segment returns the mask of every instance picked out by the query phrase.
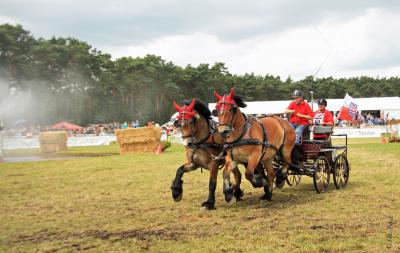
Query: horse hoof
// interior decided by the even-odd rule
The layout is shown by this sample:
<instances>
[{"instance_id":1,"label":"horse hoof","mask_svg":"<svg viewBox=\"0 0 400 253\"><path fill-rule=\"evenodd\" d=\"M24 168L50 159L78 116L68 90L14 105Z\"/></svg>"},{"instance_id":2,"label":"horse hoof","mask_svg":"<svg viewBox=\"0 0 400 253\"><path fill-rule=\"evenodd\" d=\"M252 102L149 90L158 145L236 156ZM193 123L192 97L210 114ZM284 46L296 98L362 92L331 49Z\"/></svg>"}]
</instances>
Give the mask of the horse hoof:
<instances>
[{"instance_id":1,"label":"horse hoof","mask_svg":"<svg viewBox=\"0 0 400 253\"><path fill-rule=\"evenodd\" d=\"M261 174L253 174L253 176L251 180L250 181L253 187L256 188L260 188L266 186L268 183L265 179Z\"/></svg>"},{"instance_id":2,"label":"horse hoof","mask_svg":"<svg viewBox=\"0 0 400 253\"><path fill-rule=\"evenodd\" d=\"M179 202L182 198L183 188L182 189L182 184L174 185L174 184L171 186L172 196L175 202Z\"/></svg>"},{"instance_id":3,"label":"horse hoof","mask_svg":"<svg viewBox=\"0 0 400 253\"><path fill-rule=\"evenodd\" d=\"M228 205L234 205L236 202L236 198L234 198L232 197L228 202L227 200Z\"/></svg>"},{"instance_id":4,"label":"horse hoof","mask_svg":"<svg viewBox=\"0 0 400 253\"><path fill-rule=\"evenodd\" d=\"M265 188L264 186L264 194L261 199L271 201L272 199L272 189L270 189L270 188L266 186Z\"/></svg>"},{"instance_id":5,"label":"horse hoof","mask_svg":"<svg viewBox=\"0 0 400 253\"><path fill-rule=\"evenodd\" d=\"M243 191L239 189L240 190L236 190L234 194L235 197L237 201L240 201L244 195L244 192Z\"/></svg>"},{"instance_id":6,"label":"horse hoof","mask_svg":"<svg viewBox=\"0 0 400 253\"><path fill-rule=\"evenodd\" d=\"M214 204L213 204L209 202L206 202L202 203L201 211L202 210L214 210L216 209Z\"/></svg>"},{"instance_id":7,"label":"horse hoof","mask_svg":"<svg viewBox=\"0 0 400 253\"><path fill-rule=\"evenodd\" d=\"M271 201L272 200L272 196L267 194L265 194L259 199L264 200Z\"/></svg>"},{"instance_id":8,"label":"horse hoof","mask_svg":"<svg viewBox=\"0 0 400 253\"><path fill-rule=\"evenodd\" d=\"M173 197L174 201L177 202L181 201L182 199L182 195L184 194L180 193L179 196L175 197Z\"/></svg>"},{"instance_id":9,"label":"horse hoof","mask_svg":"<svg viewBox=\"0 0 400 253\"><path fill-rule=\"evenodd\" d=\"M226 189L225 188L223 192L225 197L225 201L229 203L234 197L234 193L235 193L233 188L231 187L230 187Z\"/></svg>"}]
</instances>

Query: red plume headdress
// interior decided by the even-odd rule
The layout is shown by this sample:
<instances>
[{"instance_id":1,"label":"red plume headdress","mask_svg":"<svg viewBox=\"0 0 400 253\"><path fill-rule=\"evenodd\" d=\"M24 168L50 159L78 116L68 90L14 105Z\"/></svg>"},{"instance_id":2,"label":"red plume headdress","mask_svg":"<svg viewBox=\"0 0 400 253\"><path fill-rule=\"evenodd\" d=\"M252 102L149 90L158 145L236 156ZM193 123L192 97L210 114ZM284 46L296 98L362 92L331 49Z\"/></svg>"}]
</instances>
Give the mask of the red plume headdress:
<instances>
[{"instance_id":1,"label":"red plume headdress","mask_svg":"<svg viewBox=\"0 0 400 253\"><path fill-rule=\"evenodd\" d=\"M235 89L231 88L230 93L227 95L222 96L220 95L215 91L214 90L214 95L217 99L217 102L216 107L218 111L223 110L221 109L228 110L233 106L235 105L234 96L234 90Z\"/></svg>"},{"instance_id":2,"label":"red plume headdress","mask_svg":"<svg viewBox=\"0 0 400 253\"><path fill-rule=\"evenodd\" d=\"M192 99L192 101L189 106L185 105L182 107L181 107L174 101L173 100L173 105L175 108L179 113L179 114L177 117L178 120L181 120L183 116L183 119L187 120L195 117L196 113L194 110L195 100L196 99Z\"/></svg>"}]
</instances>

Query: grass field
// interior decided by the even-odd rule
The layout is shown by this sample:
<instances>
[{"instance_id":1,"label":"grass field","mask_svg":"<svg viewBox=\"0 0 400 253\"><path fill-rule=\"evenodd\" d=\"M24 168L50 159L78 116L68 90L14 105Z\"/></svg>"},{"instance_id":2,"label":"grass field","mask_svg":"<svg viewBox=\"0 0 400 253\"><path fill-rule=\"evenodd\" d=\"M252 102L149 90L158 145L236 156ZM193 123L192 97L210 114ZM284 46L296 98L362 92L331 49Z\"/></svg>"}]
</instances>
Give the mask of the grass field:
<instances>
[{"instance_id":1,"label":"grass field","mask_svg":"<svg viewBox=\"0 0 400 253\"><path fill-rule=\"evenodd\" d=\"M63 160L17 163L0 163L0 252L66 252L84 250L91 252L114 251L137 252L342 252L400 252L400 144L380 144L378 139L359 139L350 141L349 152L351 171L349 183L343 191L334 189L332 177L329 193L317 194L314 189L311 178L303 178L299 186L275 191L271 202L259 200L263 193L262 189L254 189L245 179L242 183L245 193L243 200L232 206L226 204L222 193L221 174L217 188L217 209L213 211L200 210L200 204L205 201L208 193L208 172L195 171L184 176L184 189L182 202L176 203L171 198L170 185L177 168L184 159L183 147L173 146L161 155L145 154L119 156L91 157ZM104 153L111 154L118 152L118 146L71 148L65 155ZM6 155L23 155L24 151L13 151Z\"/></svg>"}]
</instances>

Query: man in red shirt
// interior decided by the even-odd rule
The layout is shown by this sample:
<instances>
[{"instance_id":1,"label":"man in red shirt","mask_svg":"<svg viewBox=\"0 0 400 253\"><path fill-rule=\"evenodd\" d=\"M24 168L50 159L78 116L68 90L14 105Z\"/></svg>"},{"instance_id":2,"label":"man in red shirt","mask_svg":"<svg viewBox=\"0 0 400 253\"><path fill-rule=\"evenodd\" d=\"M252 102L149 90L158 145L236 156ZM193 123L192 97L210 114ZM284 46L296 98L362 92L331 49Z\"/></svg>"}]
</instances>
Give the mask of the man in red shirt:
<instances>
[{"instance_id":1,"label":"man in red shirt","mask_svg":"<svg viewBox=\"0 0 400 253\"><path fill-rule=\"evenodd\" d=\"M285 112L291 114L289 120L290 125L295 129L296 135L296 139L295 143L300 145L301 141L302 134L305 128L313 118L313 113L308 103L304 101L303 96L303 92L299 90L295 90L292 96L293 100L289 105Z\"/></svg>"},{"instance_id":2,"label":"man in red shirt","mask_svg":"<svg viewBox=\"0 0 400 253\"><path fill-rule=\"evenodd\" d=\"M333 126L334 122L332 114L329 110L326 109L327 103L326 99L320 98L322 99L318 99L318 111L315 112L313 121L314 125L329 126ZM314 134L312 139L319 140L324 140L326 139L330 136L326 134Z\"/></svg>"}]
</instances>

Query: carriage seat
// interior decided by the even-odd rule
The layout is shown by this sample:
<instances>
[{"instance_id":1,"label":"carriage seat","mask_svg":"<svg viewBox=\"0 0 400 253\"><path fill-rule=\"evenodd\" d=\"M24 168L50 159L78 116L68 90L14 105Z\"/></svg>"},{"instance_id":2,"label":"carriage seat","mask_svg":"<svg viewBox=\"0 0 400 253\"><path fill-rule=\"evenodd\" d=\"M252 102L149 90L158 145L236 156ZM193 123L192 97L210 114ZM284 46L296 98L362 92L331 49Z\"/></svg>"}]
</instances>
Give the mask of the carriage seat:
<instances>
[{"instance_id":1,"label":"carriage seat","mask_svg":"<svg viewBox=\"0 0 400 253\"><path fill-rule=\"evenodd\" d=\"M314 159L318 157L322 150L323 150L329 146L329 142L325 140L304 140L301 145L301 149L305 159Z\"/></svg>"},{"instance_id":2,"label":"carriage seat","mask_svg":"<svg viewBox=\"0 0 400 253\"><path fill-rule=\"evenodd\" d=\"M324 126L314 125L313 128L312 132L315 134L320 134L331 135L333 132L333 126Z\"/></svg>"},{"instance_id":3,"label":"carriage seat","mask_svg":"<svg viewBox=\"0 0 400 253\"><path fill-rule=\"evenodd\" d=\"M332 146L330 138L328 138L324 140L314 140L310 141L304 140L302 143L302 151L305 157L313 159L318 157L319 153L325 149ZM322 126L314 125L312 128L310 125L310 129L313 134L322 134L330 136L333 132L333 126Z\"/></svg>"}]
</instances>

